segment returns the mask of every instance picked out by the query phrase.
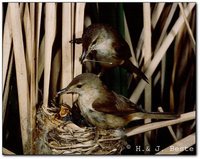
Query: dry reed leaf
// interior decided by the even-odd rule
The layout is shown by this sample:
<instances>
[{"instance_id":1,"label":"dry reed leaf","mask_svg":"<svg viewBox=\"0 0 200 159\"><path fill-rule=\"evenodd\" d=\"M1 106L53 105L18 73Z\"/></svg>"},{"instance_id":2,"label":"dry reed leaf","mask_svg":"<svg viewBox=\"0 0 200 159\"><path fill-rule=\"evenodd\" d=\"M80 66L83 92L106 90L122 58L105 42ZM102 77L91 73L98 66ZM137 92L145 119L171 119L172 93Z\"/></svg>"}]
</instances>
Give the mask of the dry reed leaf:
<instances>
[{"instance_id":1,"label":"dry reed leaf","mask_svg":"<svg viewBox=\"0 0 200 159\"><path fill-rule=\"evenodd\" d=\"M29 121L30 121L29 126L29 130L32 133L35 127L35 120L36 110L35 91L35 62L34 57L35 59L34 44L34 24L31 23L31 16L28 3L25 4L24 21L25 36L26 42L26 61L29 86L30 93L29 112ZM29 135L30 153L32 152L33 138L33 134L31 133ZM32 16L34 16L33 14Z\"/></svg>"},{"instance_id":2,"label":"dry reed leaf","mask_svg":"<svg viewBox=\"0 0 200 159\"><path fill-rule=\"evenodd\" d=\"M21 20L23 19L25 6L26 3L20 2L22 3L19 3L20 12L20 16Z\"/></svg>"},{"instance_id":3,"label":"dry reed leaf","mask_svg":"<svg viewBox=\"0 0 200 159\"><path fill-rule=\"evenodd\" d=\"M194 75L194 64L191 64L191 60L192 61L194 57L193 46L192 41L190 41L188 32L187 27L184 25L180 30L178 35L177 35L174 48L174 52L176 52L176 54L174 54L174 63L173 67L172 74L170 89L170 95L173 99L170 99L170 109L174 111L174 105L180 105L178 108L178 112L182 113L183 111L184 113L187 104L186 103L188 90L189 86L192 82L191 82ZM189 21L192 22L192 18L195 18L194 14L191 14L188 18ZM181 88L177 87L178 82L181 78L182 87ZM174 94L177 94L175 99ZM185 43L185 45L181 44Z\"/></svg>"},{"instance_id":4,"label":"dry reed leaf","mask_svg":"<svg viewBox=\"0 0 200 159\"><path fill-rule=\"evenodd\" d=\"M8 68L7 73L7 75L5 85L3 94L2 107L2 116L3 122L4 124L4 119L7 107L8 99L9 97L8 96L9 92L10 84L11 73L13 65L13 55L14 53L12 49L11 54L11 55Z\"/></svg>"},{"instance_id":5,"label":"dry reed leaf","mask_svg":"<svg viewBox=\"0 0 200 159\"><path fill-rule=\"evenodd\" d=\"M159 19L165 5L165 3L160 2L162 3L157 3L155 9L153 10L152 17L151 22L152 20L152 26L154 30Z\"/></svg>"},{"instance_id":6,"label":"dry reed leaf","mask_svg":"<svg viewBox=\"0 0 200 159\"><path fill-rule=\"evenodd\" d=\"M2 150L2 154L5 155L17 155L15 153L3 147Z\"/></svg>"},{"instance_id":7,"label":"dry reed leaf","mask_svg":"<svg viewBox=\"0 0 200 159\"><path fill-rule=\"evenodd\" d=\"M141 126L135 128L131 128L126 130L126 134L128 137L131 136L142 133L153 130L161 128L168 126L177 124L192 120L194 120L196 117L196 111L191 111L193 112L190 112L182 114L181 115L180 117L176 119L163 121L157 122L152 123Z\"/></svg>"},{"instance_id":8,"label":"dry reed leaf","mask_svg":"<svg viewBox=\"0 0 200 159\"><path fill-rule=\"evenodd\" d=\"M183 24L184 22L184 20L182 16L180 16L177 21L176 21L174 25L169 33L163 41L162 45L161 46L152 60L149 66L148 67L147 71L145 73L148 79L151 75L152 75L158 65L162 59L170 45L174 39L179 30ZM138 103L137 102L146 85L146 83L142 80L141 79L135 90L132 94L130 98L134 103ZM195 5L195 3L189 3L187 9L186 7L185 12L186 16L188 16L190 12L191 12Z\"/></svg>"},{"instance_id":9,"label":"dry reed leaf","mask_svg":"<svg viewBox=\"0 0 200 159\"><path fill-rule=\"evenodd\" d=\"M36 72L35 68L36 66L35 59L36 55L35 48L36 45L35 40L35 3L30 3L30 12L31 28L31 56L30 75L30 106L31 106L30 111L30 131L32 132L35 128L35 124L36 108L36 82L35 78L36 76L35 72ZM33 137L30 138L33 140ZM30 142L33 143L33 141Z\"/></svg>"},{"instance_id":10,"label":"dry reed leaf","mask_svg":"<svg viewBox=\"0 0 200 159\"><path fill-rule=\"evenodd\" d=\"M157 7L155 7L155 9L153 10L152 17L152 21L151 19L152 24L151 24L153 28L154 29L158 21L164 7L165 3L158 3ZM137 61L142 61L142 59L139 59L140 54L143 44L144 40L143 36L144 38L144 29L142 29L139 40L137 45L136 52L136 58L139 60ZM140 65L141 62L139 62Z\"/></svg>"},{"instance_id":11,"label":"dry reed leaf","mask_svg":"<svg viewBox=\"0 0 200 159\"><path fill-rule=\"evenodd\" d=\"M179 5L180 10L185 22L187 30L190 36L190 38L192 42L193 46L192 44L192 47L195 53L196 47L196 42L194 38L193 33L191 29L188 21L184 12L184 10L182 4L183 3L178 3Z\"/></svg>"},{"instance_id":12,"label":"dry reed leaf","mask_svg":"<svg viewBox=\"0 0 200 159\"><path fill-rule=\"evenodd\" d=\"M143 12L144 18L143 16L144 24L144 43L143 47L144 53L144 60L145 64L147 64L151 58L152 55L151 50L151 16L150 18L151 12L150 3L144 3L143 6ZM146 85L145 92L145 110L150 111L151 111L151 87L152 87L151 83L151 79L148 80L150 80L150 84L148 85ZM149 121L148 119L147 121Z\"/></svg>"},{"instance_id":13,"label":"dry reed leaf","mask_svg":"<svg viewBox=\"0 0 200 159\"><path fill-rule=\"evenodd\" d=\"M36 38L35 36L36 41L35 44L36 42L35 51L36 51L35 54L36 54L35 57L36 55L35 60L36 58L35 63L36 66L35 67L35 91L36 103L38 103L38 86L39 82L38 77L38 71L39 55L39 44L40 40L39 42L40 36L41 20L42 7L42 3L37 3L36 6Z\"/></svg>"},{"instance_id":14,"label":"dry reed leaf","mask_svg":"<svg viewBox=\"0 0 200 159\"><path fill-rule=\"evenodd\" d=\"M32 44L31 42L32 38L31 27L31 23L29 9L29 5L27 2L25 5L25 9L23 19L24 28L25 32L25 40L26 46L25 44L26 48L25 52L26 54L26 62L27 68L28 80L30 86L31 70L32 59L31 57L33 53L32 50Z\"/></svg>"},{"instance_id":15,"label":"dry reed leaf","mask_svg":"<svg viewBox=\"0 0 200 159\"><path fill-rule=\"evenodd\" d=\"M35 52L35 42L34 44L35 40L35 33L34 35L35 31L35 13L36 15L35 10L35 3L30 3L30 12L31 26L32 39L31 43L32 41L33 47L33 52Z\"/></svg>"},{"instance_id":16,"label":"dry reed leaf","mask_svg":"<svg viewBox=\"0 0 200 159\"><path fill-rule=\"evenodd\" d=\"M57 51L54 58L52 62L51 69L51 76L50 74L51 78L49 79L51 79L50 84L50 98L52 98L56 95L57 91L57 86L59 82L58 81L60 71L61 67L61 48L58 50Z\"/></svg>"},{"instance_id":17,"label":"dry reed leaf","mask_svg":"<svg viewBox=\"0 0 200 159\"><path fill-rule=\"evenodd\" d=\"M124 18L124 31L125 29L124 33L125 35L125 39L128 44L130 48L131 54L132 56L130 58L131 62L136 66L138 67L138 63L136 59L135 54L134 52L132 43L129 30L126 18L125 14L123 14Z\"/></svg>"},{"instance_id":18,"label":"dry reed leaf","mask_svg":"<svg viewBox=\"0 0 200 159\"><path fill-rule=\"evenodd\" d=\"M151 58L151 24L151 12L150 3L143 3L143 22L144 38L143 51L142 51L144 58L144 63L147 64ZM152 90L151 78L147 80L149 80L149 85L146 85L145 89L144 100L144 106L147 111L151 112L152 102L152 94L151 90ZM144 136L144 143L145 147L150 146L149 141L148 143L148 139L151 135L151 132L146 132ZM146 123L150 123L151 121L151 119L145 119L144 122ZM149 154L149 152L145 150L144 154Z\"/></svg>"},{"instance_id":19,"label":"dry reed leaf","mask_svg":"<svg viewBox=\"0 0 200 159\"><path fill-rule=\"evenodd\" d=\"M185 151L185 148L187 148L187 149L195 144L196 144L196 133L192 133L194 134L189 135L186 137L180 140L166 148L155 154L160 155L175 155L179 154L184 151ZM173 148L175 148L177 149L173 151Z\"/></svg>"},{"instance_id":20,"label":"dry reed leaf","mask_svg":"<svg viewBox=\"0 0 200 159\"><path fill-rule=\"evenodd\" d=\"M158 41L156 45L156 48L154 52L156 53L158 50L160 46L163 41L163 40L167 33L166 33L170 23L173 17L177 7L177 3L173 3L170 11L166 19L164 27L162 30L161 34Z\"/></svg>"},{"instance_id":21,"label":"dry reed leaf","mask_svg":"<svg viewBox=\"0 0 200 159\"><path fill-rule=\"evenodd\" d=\"M144 3L143 6L143 14L144 18L143 16L144 30L144 43L143 48L144 52L143 56L144 54L144 63L147 64L151 58L152 55L151 50L151 16L150 18L151 12L150 3ZM151 83L151 79L149 79L150 81L149 80L149 85L146 85L145 90L145 110L149 111L150 113L151 111L151 91L152 87ZM151 121L148 119L144 121L148 122Z\"/></svg>"},{"instance_id":22,"label":"dry reed leaf","mask_svg":"<svg viewBox=\"0 0 200 159\"><path fill-rule=\"evenodd\" d=\"M76 14L75 25L76 23L75 28L75 37L78 38L82 37L84 22L84 15L85 7L85 3L76 3ZM80 45L75 45L75 49L74 66L74 76L76 76L82 73L82 66L79 60L80 57L82 53L82 46Z\"/></svg>"},{"instance_id":23,"label":"dry reed leaf","mask_svg":"<svg viewBox=\"0 0 200 159\"><path fill-rule=\"evenodd\" d=\"M3 91L5 87L5 83L7 75L8 68L11 50L12 40L11 32L10 15L9 7L8 7L5 19L5 21L3 33L3 57L2 55L3 59L2 61L3 63L3 89Z\"/></svg>"},{"instance_id":24,"label":"dry reed leaf","mask_svg":"<svg viewBox=\"0 0 200 159\"><path fill-rule=\"evenodd\" d=\"M56 30L56 15L57 7L55 3L46 3L45 10L46 11L45 16L45 50L44 67L44 89L43 104L44 108L46 108L48 107L49 89L50 77L51 67L51 63L52 51L53 43L55 38Z\"/></svg>"},{"instance_id":25,"label":"dry reed leaf","mask_svg":"<svg viewBox=\"0 0 200 159\"><path fill-rule=\"evenodd\" d=\"M177 3L173 3L170 11L165 22L164 28L163 28L160 36L158 42L157 41L156 47L154 52L156 53L158 50L158 49L163 41L163 39L166 37L167 33L166 33L170 23L173 17L177 7ZM166 63L166 56L164 55L162 60L161 63L161 99L163 99L164 87L165 79Z\"/></svg>"},{"instance_id":26,"label":"dry reed leaf","mask_svg":"<svg viewBox=\"0 0 200 159\"><path fill-rule=\"evenodd\" d=\"M42 74L44 70L44 60L45 56L44 58L45 54L45 35L44 35L41 42L39 50L38 61L38 72L37 77L38 75L37 79L38 77L38 83L40 81Z\"/></svg>"},{"instance_id":27,"label":"dry reed leaf","mask_svg":"<svg viewBox=\"0 0 200 159\"><path fill-rule=\"evenodd\" d=\"M163 101L164 96L163 98L164 92L165 82L166 76L165 78L166 66L166 55L164 55L161 62L161 69L158 74L160 74L160 77L161 81L160 79L161 88L160 86L161 92L161 101Z\"/></svg>"},{"instance_id":28,"label":"dry reed leaf","mask_svg":"<svg viewBox=\"0 0 200 159\"><path fill-rule=\"evenodd\" d=\"M156 75L153 81L153 87L155 87L159 81L161 77L161 73L160 72L162 71L159 71Z\"/></svg>"},{"instance_id":29,"label":"dry reed leaf","mask_svg":"<svg viewBox=\"0 0 200 159\"><path fill-rule=\"evenodd\" d=\"M29 145L28 141L29 141L29 122L28 112L29 114L29 109L28 105L29 101L29 95L27 73L27 69L26 67L24 50L22 34L22 28L20 18L20 14L19 5L16 3L9 3L8 8L9 6L10 12L11 24L13 41L14 49L14 54L16 69L18 96L19 106L21 129L23 149L25 154L27 153Z\"/></svg>"},{"instance_id":30,"label":"dry reed leaf","mask_svg":"<svg viewBox=\"0 0 200 159\"><path fill-rule=\"evenodd\" d=\"M67 86L71 81L73 77L72 70L72 49L72 44L68 42L73 39L72 32L72 22L71 24L72 18L72 14L71 3L63 3L62 6L63 6L62 15L63 15L62 18L62 63L61 82L61 86L59 87L63 88ZM68 105L72 105L72 96L70 95L63 94L61 97L61 101L68 104Z\"/></svg>"},{"instance_id":31,"label":"dry reed leaf","mask_svg":"<svg viewBox=\"0 0 200 159\"><path fill-rule=\"evenodd\" d=\"M148 63L151 58L152 54L151 56L152 52L151 54L151 12L150 3L144 3L143 6L143 22L144 28L143 26L144 30L144 43L143 48L144 52L143 57L144 55L144 61L145 65Z\"/></svg>"}]
</instances>

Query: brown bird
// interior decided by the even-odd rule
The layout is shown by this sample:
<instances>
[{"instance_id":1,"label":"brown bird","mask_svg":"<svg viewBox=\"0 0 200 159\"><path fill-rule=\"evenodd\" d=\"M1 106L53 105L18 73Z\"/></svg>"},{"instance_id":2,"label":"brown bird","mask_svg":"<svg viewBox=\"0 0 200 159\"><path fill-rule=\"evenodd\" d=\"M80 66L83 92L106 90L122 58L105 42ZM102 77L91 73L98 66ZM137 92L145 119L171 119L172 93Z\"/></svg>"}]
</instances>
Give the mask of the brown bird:
<instances>
[{"instance_id":1,"label":"brown bird","mask_svg":"<svg viewBox=\"0 0 200 159\"><path fill-rule=\"evenodd\" d=\"M129 46L122 36L112 27L106 24L93 24L84 30L84 31L82 38L75 39L74 42L78 44L82 43L83 48L83 52L80 58L81 63L83 63L87 61L92 62L97 62L100 64L101 68L101 73L105 73L105 70L119 66L127 70L131 74L135 73L136 74L148 83L148 80L144 73L138 68L132 64L132 62L128 59L132 56L131 53Z\"/></svg>"},{"instance_id":2,"label":"brown bird","mask_svg":"<svg viewBox=\"0 0 200 159\"><path fill-rule=\"evenodd\" d=\"M102 82L97 75L90 73L84 73L74 78L68 86L57 93L57 95L64 93L78 93L78 104L80 108L81 113L86 120L91 124L99 128L108 129L117 128L121 128L128 124L132 119L140 117L138 118L165 119L173 119L179 117L173 114L167 113L158 113L154 112L150 113L145 111L139 106L135 104L128 99L121 95L117 94L106 87Z\"/></svg>"}]
</instances>

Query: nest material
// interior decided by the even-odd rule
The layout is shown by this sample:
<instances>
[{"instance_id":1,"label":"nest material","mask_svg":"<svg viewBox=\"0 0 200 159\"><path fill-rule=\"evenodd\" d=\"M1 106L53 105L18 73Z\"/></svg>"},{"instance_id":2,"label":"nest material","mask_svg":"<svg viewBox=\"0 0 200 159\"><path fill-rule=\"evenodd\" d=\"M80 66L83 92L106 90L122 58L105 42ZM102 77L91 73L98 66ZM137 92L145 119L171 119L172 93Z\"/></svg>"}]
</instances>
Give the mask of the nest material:
<instances>
[{"instance_id":1,"label":"nest material","mask_svg":"<svg viewBox=\"0 0 200 159\"><path fill-rule=\"evenodd\" d=\"M106 130L98 130L94 127L80 127L76 125L72 122L69 116L68 121L64 121L63 118L59 115L62 110L60 110L52 115L48 115L44 113L43 109L40 109L37 114L37 124L35 146L35 154L79 154L121 154L121 151L125 148L126 142L124 136L123 130L118 129L116 130L112 129ZM98 136L97 134L98 131Z\"/></svg>"}]
</instances>

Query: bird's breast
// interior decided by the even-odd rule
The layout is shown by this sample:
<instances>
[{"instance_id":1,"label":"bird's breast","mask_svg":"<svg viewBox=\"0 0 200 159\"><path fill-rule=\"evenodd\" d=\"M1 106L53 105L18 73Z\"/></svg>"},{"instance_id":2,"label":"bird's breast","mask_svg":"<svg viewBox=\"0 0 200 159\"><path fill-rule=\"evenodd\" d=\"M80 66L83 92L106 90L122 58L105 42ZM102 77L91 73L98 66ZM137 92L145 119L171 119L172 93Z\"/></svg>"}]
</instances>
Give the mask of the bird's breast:
<instances>
[{"instance_id":1,"label":"bird's breast","mask_svg":"<svg viewBox=\"0 0 200 159\"><path fill-rule=\"evenodd\" d=\"M104 118L103 113L98 112L95 110L94 109L92 106L92 104L94 101L94 100L90 98L92 97L84 98L80 97L78 100L78 102L81 112L82 116L91 124L95 126L98 126L98 123L104 123Z\"/></svg>"},{"instance_id":2,"label":"bird's breast","mask_svg":"<svg viewBox=\"0 0 200 159\"><path fill-rule=\"evenodd\" d=\"M78 99L79 106L82 113L88 112L90 110L94 110L92 106L92 103L96 100L97 96L96 98L96 93L90 93L88 92L83 95L80 95Z\"/></svg>"},{"instance_id":3,"label":"bird's breast","mask_svg":"<svg viewBox=\"0 0 200 159\"><path fill-rule=\"evenodd\" d=\"M110 68L118 66L122 63L122 59L116 57L116 52L112 45L113 45L113 41L110 39L106 39L108 40L104 40L102 43L98 44L95 48L96 52L96 60L101 61L102 61L101 66L108 68Z\"/></svg>"},{"instance_id":4,"label":"bird's breast","mask_svg":"<svg viewBox=\"0 0 200 159\"><path fill-rule=\"evenodd\" d=\"M90 110L94 111L94 109L92 105L93 103L99 96L100 95L98 89L94 89L93 88L89 89L82 94L79 95L78 100L79 106L82 113L84 114L88 112ZM94 91L91 91L92 90Z\"/></svg>"}]
</instances>

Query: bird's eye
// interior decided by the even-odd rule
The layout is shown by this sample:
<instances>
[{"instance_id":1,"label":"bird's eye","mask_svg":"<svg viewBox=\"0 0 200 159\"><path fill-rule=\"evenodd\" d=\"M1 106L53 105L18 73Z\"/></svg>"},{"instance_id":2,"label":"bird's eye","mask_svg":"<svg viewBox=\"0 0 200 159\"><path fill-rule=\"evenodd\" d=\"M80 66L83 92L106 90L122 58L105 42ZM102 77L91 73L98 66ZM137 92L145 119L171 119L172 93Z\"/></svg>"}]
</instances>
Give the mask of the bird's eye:
<instances>
[{"instance_id":1,"label":"bird's eye","mask_svg":"<svg viewBox=\"0 0 200 159\"><path fill-rule=\"evenodd\" d=\"M78 83L77 88L81 88L82 86L83 85L79 84Z\"/></svg>"}]
</instances>

